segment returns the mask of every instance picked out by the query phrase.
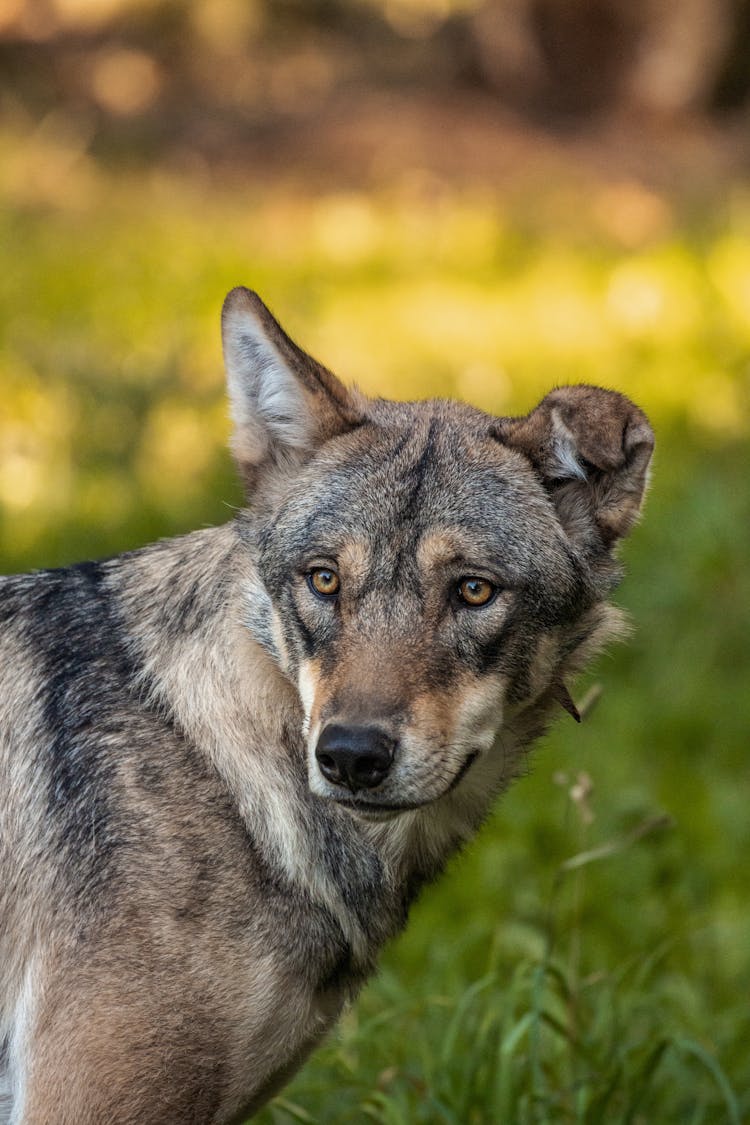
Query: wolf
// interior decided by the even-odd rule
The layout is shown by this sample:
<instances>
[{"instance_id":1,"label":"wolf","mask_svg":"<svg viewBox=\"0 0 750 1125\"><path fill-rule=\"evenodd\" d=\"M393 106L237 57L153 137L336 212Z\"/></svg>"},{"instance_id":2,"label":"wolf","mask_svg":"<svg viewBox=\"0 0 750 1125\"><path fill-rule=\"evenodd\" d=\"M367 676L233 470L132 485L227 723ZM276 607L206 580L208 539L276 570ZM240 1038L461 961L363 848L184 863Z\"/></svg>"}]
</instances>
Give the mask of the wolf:
<instances>
[{"instance_id":1,"label":"wolf","mask_svg":"<svg viewBox=\"0 0 750 1125\"><path fill-rule=\"evenodd\" d=\"M384 943L403 928L415 897L480 825L494 800L521 771L527 751L561 705L574 712L567 681L622 624L608 599L622 572L614 548L637 520L646 485L654 435L644 413L618 393L587 385L555 388L525 417L497 417L453 401L390 402L348 388L292 342L256 294L238 287L226 297L221 324L236 457L248 501L231 522L100 561L2 579L0 586L0 1118L4 1125L152 1125L240 1121L256 1112L296 1071L373 969Z\"/></svg>"}]
</instances>

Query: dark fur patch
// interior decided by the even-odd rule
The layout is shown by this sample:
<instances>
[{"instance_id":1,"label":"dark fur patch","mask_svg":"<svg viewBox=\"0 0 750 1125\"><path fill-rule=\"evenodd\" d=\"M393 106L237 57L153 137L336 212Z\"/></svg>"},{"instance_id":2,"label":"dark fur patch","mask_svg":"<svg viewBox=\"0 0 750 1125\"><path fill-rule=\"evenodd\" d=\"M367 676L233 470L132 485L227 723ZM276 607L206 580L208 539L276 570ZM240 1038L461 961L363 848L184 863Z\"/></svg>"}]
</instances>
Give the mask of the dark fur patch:
<instances>
[{"instance_id":1,"label":"dark fur patch","mask_svg":"<svg viewBox=\"0 0 750 1125\"><path fill-rule=\"evenodd\" d=\"M437 423L435 417L431 417L422 450L417 458L404 474L403 481L404 500L401 515L404 527L409 527L419 515L421 505L420 501L425 485L425 479L434 457L436 432Z\"/></svg>"},{"instance_id":2,"label":"dark fur patch","mask_svg":"<svg viewBox=\"0 0 750 1125\"><path fill-rule=\"evenodd\" d=\"M43 712L47 736L45 755L48 772L48 812L58 834L59 844L71 856L68 870L79 894L93 899L106 891L117 851L132 828L117 801L111 745L128 737L129 688L133 669L112 595L106 587L104 563L89 563L40 575L27 620L28 638L42 672Z\"/></svg>"},{"instance_id":3,"label":"dark fur patch","mask_svg":"<svg viewBox=\"0 0 750 1125\"><path fill-rule=\"evenodd\" d=\"M383 900L383 868L381 860L372 849L366 847L351 833L344 833L324 815L318 819L318 829L321 835L321 855L329 875L338 886L347 908L353 912L364 932L372 939L382 925L377 904Z\"/></svg>"}]
</instances>

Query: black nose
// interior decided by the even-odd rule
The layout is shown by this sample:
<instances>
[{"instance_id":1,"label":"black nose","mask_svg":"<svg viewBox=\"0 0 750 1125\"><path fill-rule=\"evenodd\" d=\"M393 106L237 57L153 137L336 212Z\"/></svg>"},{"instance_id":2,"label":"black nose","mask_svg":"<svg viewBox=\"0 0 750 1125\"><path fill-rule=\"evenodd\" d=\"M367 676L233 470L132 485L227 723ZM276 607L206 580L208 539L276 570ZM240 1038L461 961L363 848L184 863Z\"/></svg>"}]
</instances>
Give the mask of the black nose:
<instances>
[{"instance_id":1,"label":"black nose","mask_svg":"<svg viewBox=\"0 0 750 1125\"><path fill-rule=\"evenodd\" d=\"M340 724L332 724L325 727L319 737L316 748L316 757L323 776L333 784L345 786L352 790L374 788L381 783L389 772L396 742L377 726L348 726Z\"/></svg>"}]
</instances>

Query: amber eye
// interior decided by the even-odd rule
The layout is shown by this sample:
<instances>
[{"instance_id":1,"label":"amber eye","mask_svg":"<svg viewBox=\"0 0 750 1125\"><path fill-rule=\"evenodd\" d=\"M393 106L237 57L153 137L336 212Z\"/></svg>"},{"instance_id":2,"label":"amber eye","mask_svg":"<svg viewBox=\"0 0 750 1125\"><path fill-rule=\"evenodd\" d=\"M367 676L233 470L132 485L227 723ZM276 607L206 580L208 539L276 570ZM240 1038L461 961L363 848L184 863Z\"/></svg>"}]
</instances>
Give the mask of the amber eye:
<instances>
[{"instance_id":1,"label":"amber eye","mask_svg":"<svg viewBox=\"0 0 750 1125\"><path fill-rule=\"evenodd\" d=\"M308 573L308 582L314 593L322 597L333 597L339 592L340 586L340 578L336 572L328 568L315 568Z\"/></svg>"},{"instance_id":2,"label":"amber eye","mask_svg":"<svg viewBox=\"0 0 750 1125\"><path fill-rule=\"evenodd\" d=\"M481 607L487 605L493 598L496 593L496 587L486 579L471 576L461 580L457 587L458 596L465 604L471 607Z\"/></svg>"}]
</instances>

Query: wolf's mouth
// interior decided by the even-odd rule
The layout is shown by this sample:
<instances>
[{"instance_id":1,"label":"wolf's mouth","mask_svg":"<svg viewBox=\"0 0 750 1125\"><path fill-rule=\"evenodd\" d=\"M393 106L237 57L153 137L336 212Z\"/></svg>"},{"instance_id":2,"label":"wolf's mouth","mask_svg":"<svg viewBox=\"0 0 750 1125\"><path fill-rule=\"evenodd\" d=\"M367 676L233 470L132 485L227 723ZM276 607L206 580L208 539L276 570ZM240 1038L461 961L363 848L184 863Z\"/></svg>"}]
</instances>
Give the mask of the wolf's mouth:
<instances>
[{"instance_id":1,"label":"wolf's mouth","mask_svg":"<svg viewBox=\"0 0 750 1125\"><path fill-rule=\"evenodd\" d=\"M336 803L354 811L369 814L384 814L389 816L396 815L403 812L416 810L432 803L433 801L401 803L390 803L361 800L355 797L348 798L342 797L335 797Z\"/></svg>"},{"instance_id":2,"label":"wolf's mouth","mask_svg":"<svg viewBox=\"0 0 750 1125\"><path fill-rule=\"evenodd\" d=\"M445 791L438 795L423 801L405 802L378 802L359 798L355 795L335 797L336 803L355 812L379 819L390 819L403 812L414 811L431 805L454 790L464 777L479 755L478 750L469 754Z\"/></svg>"},{"instance_id":3,"label":"wolf's mouth","mask_svg":"<svg viewBox=\"0 0 750 1125\"><path fill-rule=\"evenodd\" d=\"M450 792L454 790L458 785L476 760L479 755L479 751L473 751L467 756L460 769L453 779L447 791Z\"/></svg>"}]
</instances>

